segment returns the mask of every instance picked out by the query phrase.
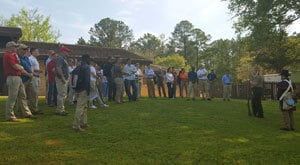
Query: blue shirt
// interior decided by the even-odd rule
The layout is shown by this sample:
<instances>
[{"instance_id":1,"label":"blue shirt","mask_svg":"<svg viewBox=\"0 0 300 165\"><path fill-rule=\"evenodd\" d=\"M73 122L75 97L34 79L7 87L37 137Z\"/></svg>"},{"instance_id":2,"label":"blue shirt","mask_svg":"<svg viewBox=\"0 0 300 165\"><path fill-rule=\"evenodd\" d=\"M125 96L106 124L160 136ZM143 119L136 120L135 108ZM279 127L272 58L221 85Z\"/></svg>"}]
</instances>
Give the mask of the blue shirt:
<instances>
[{"instance_id":1,"label":"blue shirt","mask_svg":"<svg viewBox=\"0 0 300 165\"><path fill-rule=\"evenodd\" d=\"M130 74L128 75L124 75L124 79L127 80L135 80L135 74L137 70L135 66L131 64L131 65L126 64L124 68L124 71Z\"/></svg>"},{"instance_id":2,"label":"blue shirt","mask_svg":"<svg viewBox=\"0 0 300 165\"><path fill-rule=\"evenodd\" d=\"M189 71L188 74L188 80L192 82L197 82L198 78L197 77L197 73L194 71Z\"/></svg>"},{"instance_id":3,"label":"blue shirt","mask_svg":"<svg viewBox=\"0 0 300 165\"><path fill-rule=\"evenodd\" d=\"M215 73L209 73L207 76L207 77L209 81L213 81L217 79L215 78L217 78Z\"/></svg>"},{"instance_id":4,"label":"blue shirt","mask_svg":"<svg viewBox=\"0 0 300 165\"><path fill-rule=\"evenodd\" d=\"M27 73L32 73L31 66L29 59L27 56L23 55L24 56L20 56L20 65L22 65L25 71L29 72ZM30 79L31 78L27 76L22 74L21 77L23 83L29 81Z\"/></svg>"},{"instance_id":5,"label":"blue shirt","mask_svg":"<svg viewBox=\"0 0 300 165\"><path fill-rule=\"evenodd\" d=\"M153 78L155 74L153 70L150 68L146 68L145 71L145 75L147 79L149 79Z\"/></svg>"},{"instance_id":6,"label":"blue shirt","mask_svg":"<svg viewBox=\"0 0 300 165\"><path fill-rule=\"evenodd\" d=\"M230 85L232 82L232 76L229 74L225 74L224 76L223 74L222 80L223 84L228 85Z\"/></svg>"}]
</instances>

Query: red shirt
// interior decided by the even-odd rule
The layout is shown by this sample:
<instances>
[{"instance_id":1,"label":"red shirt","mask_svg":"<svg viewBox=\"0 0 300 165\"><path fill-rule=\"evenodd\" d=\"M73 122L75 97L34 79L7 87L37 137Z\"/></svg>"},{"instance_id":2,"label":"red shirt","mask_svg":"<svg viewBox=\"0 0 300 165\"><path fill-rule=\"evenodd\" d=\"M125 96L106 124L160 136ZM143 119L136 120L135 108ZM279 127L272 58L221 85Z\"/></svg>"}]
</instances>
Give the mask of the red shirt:
<instances>
[{"instance_id":1,"label":"red shirt","mask_svg":"<svg viewBox=\"0 0 300 165\"><path fill-rule=\"evenodd\" d=\"M18 54L13 53L10 51L6 51L3 57L3 64L5 76L19 76L21 75L21 71L16 70L12 67L16 64L19 64L20 61L18 56L16 55Z\"/></svg>"},{"instance_id":2,"label":"red shirt","mask_svg":"<svg viewBox=\"0 0 300 165\"><path fill-rule=\"evenodd\" d=\"M55 63L52 59L48 64L47 67L48 81L49 82L55 82L55 72L53 72L53 68L55 68Z\"/></svg>"}]
</instances>

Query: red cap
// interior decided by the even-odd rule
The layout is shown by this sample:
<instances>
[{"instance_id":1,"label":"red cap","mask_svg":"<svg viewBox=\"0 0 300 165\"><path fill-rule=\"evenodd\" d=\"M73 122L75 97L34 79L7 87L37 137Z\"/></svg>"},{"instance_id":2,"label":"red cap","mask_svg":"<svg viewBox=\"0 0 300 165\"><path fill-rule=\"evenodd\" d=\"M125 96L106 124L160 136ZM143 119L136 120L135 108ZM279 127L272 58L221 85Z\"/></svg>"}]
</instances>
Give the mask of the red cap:
<instances>
[{"instance_id":1,"label":"red cap","mask_svg":"<svg viewBox=\"0 0 300 165\"><path fill-rule=\"evenodd\" d=\"M64 46L63 45L60 49L60 51L65 52L70 52L72 50Z\"/></svg>"}]
</instances>

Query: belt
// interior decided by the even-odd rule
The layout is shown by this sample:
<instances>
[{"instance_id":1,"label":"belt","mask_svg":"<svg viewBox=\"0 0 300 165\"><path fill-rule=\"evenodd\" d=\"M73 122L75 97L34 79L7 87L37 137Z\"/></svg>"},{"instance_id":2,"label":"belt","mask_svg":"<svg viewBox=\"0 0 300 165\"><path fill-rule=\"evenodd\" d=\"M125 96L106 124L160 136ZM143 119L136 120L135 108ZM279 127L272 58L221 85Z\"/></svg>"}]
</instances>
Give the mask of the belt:
<instances>
[{"instance_id":1,"label":"belt","mask_svg":"<svg viewBox=\"0 0 300 165\"><path fill-rule=\"evenodd\" d=\"M8 74L7 77L10 76L20 76L22 75L18 75Z\"/></svg>"},{"instance_id":2,"label":"belt","mask_svg":"<svg viewBox=\"0 0 300 165\"><path fill-rule=\"evenodd\" d=\"M38 75L32 75L35 77L41 77Z\"/></svg>"}]
</instances>

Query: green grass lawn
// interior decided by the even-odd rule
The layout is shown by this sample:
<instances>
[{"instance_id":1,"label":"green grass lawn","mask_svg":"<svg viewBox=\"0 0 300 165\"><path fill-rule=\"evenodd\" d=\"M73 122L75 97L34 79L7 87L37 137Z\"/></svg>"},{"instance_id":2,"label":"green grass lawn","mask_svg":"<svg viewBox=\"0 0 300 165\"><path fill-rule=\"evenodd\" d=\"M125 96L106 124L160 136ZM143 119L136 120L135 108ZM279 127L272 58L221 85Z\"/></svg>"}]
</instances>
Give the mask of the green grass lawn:
<instances>
[{"instance_id":1,"label":"green grass lawn","mask_svg":"<svg viewBox=\"0 0 300 165\"><path fill-rule=\"evenodd\" d=\"M265 114L265 119L248 117L246 104L246 100L233 100L229 102L225 102L220 99L216 99L210 102L198 100L194 101L188 101L179 98L174 100L164 99L148 99L144 98L134 103L127 103L120 105L112 103L109 108L100 108L88 111L88 122L90 126L85 132L75 133L72 128L75 107L65 107L71 113L66 117L54 115L55 109L45 106L44 100L40 100L40 109L44 110L45 114L38 116L37 120L24 119L19 123L13 123L5 122L4 113L5 99L0 99L0 106L2 110L0 114L0 164L123 164L251 164L300 164L300 117L297 110L295 114L296 124L296 132L285 132L278 129L283 126L282 116L278 108L278 102L268 101L263 102Z\"/></svg>"}]
</instances>

